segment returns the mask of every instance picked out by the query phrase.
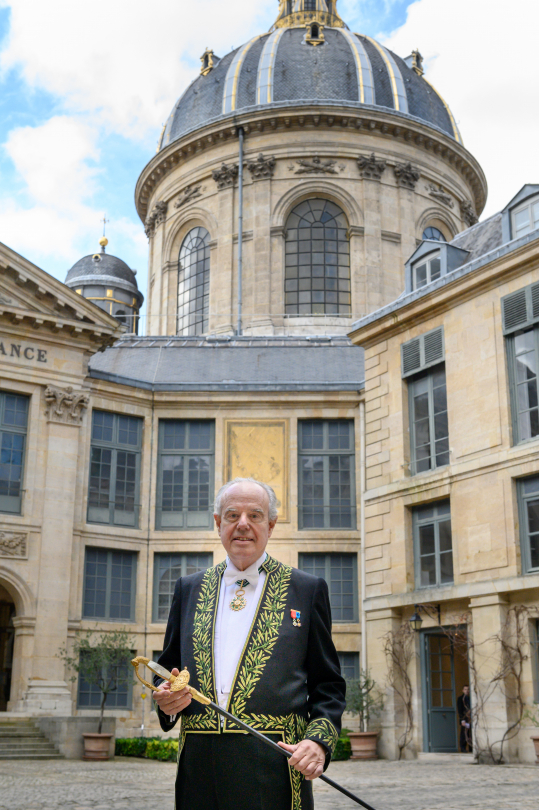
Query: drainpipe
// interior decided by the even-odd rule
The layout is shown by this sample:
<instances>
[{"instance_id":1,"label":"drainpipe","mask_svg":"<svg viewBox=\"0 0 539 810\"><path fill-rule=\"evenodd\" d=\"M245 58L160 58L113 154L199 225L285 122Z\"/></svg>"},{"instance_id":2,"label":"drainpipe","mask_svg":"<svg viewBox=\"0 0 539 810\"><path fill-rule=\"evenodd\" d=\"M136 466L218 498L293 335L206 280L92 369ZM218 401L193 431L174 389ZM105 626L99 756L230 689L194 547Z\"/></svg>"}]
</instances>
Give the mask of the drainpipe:
<instances>
[{"instance_id":1,"label":"drainpipe","mask_svg":"<svg viewBox=\"0 0 539 810\"><path fill-rule=\"evenodd\" d=\"M243 253L243 171L244 173L243 161L244 131L242 127L238 127L239 143L239 194L238 205L239 209L238 216L238 310L237 333L238 337L242 335L242 275Z\"/></svg>"},{"instance_id":2,"label":"drainpipe","mask_svg":"<svg viewBox=\"0 0 539 810\"><path fill-rule=\"evenodd\" d=\"M366 583L365 528L365 501L366 479L366 451L365 428L365 402L359 402L360 431L360 533L361 537L360 560L361 615L361 658L360 663L362 671L367 672L368 668L366 623L365 604ZM364 717L364 726L363 731L367 731L366 720Z\"/></svg>"}]
</instances>

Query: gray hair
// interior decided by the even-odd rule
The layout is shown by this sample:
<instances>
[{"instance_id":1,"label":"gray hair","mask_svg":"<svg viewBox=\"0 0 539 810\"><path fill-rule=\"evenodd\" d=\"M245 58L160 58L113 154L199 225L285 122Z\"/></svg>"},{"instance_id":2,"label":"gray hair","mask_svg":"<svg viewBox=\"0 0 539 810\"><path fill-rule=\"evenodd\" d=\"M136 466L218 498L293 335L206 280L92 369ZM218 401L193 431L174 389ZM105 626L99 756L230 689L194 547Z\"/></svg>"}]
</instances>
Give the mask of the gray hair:
<instances>
[{"instance_id":1,"label":"gray hair","mask_svg":"<svg viewBox=\"0 0 539 810\"><path fill-rule=\"evenodd\" d=\"M272 521L276 520L278 515L277 500L276 494L272 487L265 483L250 477L245 478L238 477L224 484L219 490L216 495L214 505L214 514L221 515L222 511L222 505L223 497L230 487L236 484L243 483L254 483L263 489L267 494L269 502L269 520Z\"/></svg>"}]
</instances>

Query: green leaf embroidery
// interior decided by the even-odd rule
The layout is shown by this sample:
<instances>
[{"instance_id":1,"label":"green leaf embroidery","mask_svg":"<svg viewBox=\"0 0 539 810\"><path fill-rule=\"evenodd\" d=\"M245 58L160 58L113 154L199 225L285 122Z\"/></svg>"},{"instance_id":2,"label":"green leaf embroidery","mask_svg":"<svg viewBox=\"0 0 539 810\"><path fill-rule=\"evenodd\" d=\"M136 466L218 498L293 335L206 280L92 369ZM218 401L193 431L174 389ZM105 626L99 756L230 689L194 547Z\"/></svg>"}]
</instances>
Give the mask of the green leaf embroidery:
<instances>
[{"instance_id":1,"label":"green leaf embroidery","mask_svg":"<svg viewBox=\"0 0 539 810\"><path fill-rule=\"evenodd\" d=\"M319 740L327 745L332 753L334 749L338 738L338 733L336 729L330 721L326 719L319 719L312 721L308 724L306 738L309 739Z\"/></svg>"}]
</instances>

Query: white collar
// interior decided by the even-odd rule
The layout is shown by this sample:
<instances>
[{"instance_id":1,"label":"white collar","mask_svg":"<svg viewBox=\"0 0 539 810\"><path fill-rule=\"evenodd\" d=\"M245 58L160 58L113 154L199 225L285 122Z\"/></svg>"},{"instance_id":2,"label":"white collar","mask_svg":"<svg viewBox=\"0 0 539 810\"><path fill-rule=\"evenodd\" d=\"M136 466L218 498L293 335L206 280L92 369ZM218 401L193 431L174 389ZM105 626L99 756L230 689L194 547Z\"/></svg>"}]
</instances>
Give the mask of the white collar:
<instances>
[{"instance_id":1,"label":"white collar","mask_svg":"<svg viewBox=\"0 0 539 810\"><path fill-rule=\"evenodd\" d=\"M234 564L228 556L226 557L227 566L223 576L226 585L234 584L238 579L245 579L249 580L250 584L256 585L258 581L260 566L265 562L267 555L265 551L264 551L260 558L243 571L240 571Z\"/></svg>"}]
</instances>

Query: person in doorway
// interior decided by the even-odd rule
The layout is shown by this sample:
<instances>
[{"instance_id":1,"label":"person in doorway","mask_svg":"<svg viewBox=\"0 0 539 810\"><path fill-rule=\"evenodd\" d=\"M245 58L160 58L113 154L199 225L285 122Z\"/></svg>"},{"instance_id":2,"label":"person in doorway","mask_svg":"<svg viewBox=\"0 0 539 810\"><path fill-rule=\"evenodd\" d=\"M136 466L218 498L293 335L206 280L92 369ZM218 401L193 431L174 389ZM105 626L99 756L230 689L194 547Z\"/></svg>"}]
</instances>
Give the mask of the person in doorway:
<instances>
[{"instance_id":1,"label":"person in doorway","mask_svg":"<svg viewBox=\"0 0 539 810\"><path fill-rule=\"evenodd\" d=\"M214 516L219 536L227 554L226 560L209 570L178 579L169 616L164 647L158 662L174 674L186 666L191 675L191 685L235 715L275 740L293 756L288 760L197 702L192 701L188 690L172 694L169 683L156 678L154 696L162 729L170 732L181 715L180 748L176 787L176 810L313 810L312 782L329 764L338 736L345 703L345 684L331 635L331 614L326 581L280 563L268 555L265 548L277 522L277 501L272 487L252 479L236 479L222 486L215 499Z\"/></svg>"},{"instance_id":2,"label":"person in doorway","mask_svg":"<svg viewBox=\"0 0 539 810\"><path fill-rule=\"evenodd\" d=\"M471 708L470 689L468 685L464 685L463 690L457 701L457 708L460 726L460 751L463 753L468 753L473 751L472 738Z\"/></svg>"}]
</instances>

